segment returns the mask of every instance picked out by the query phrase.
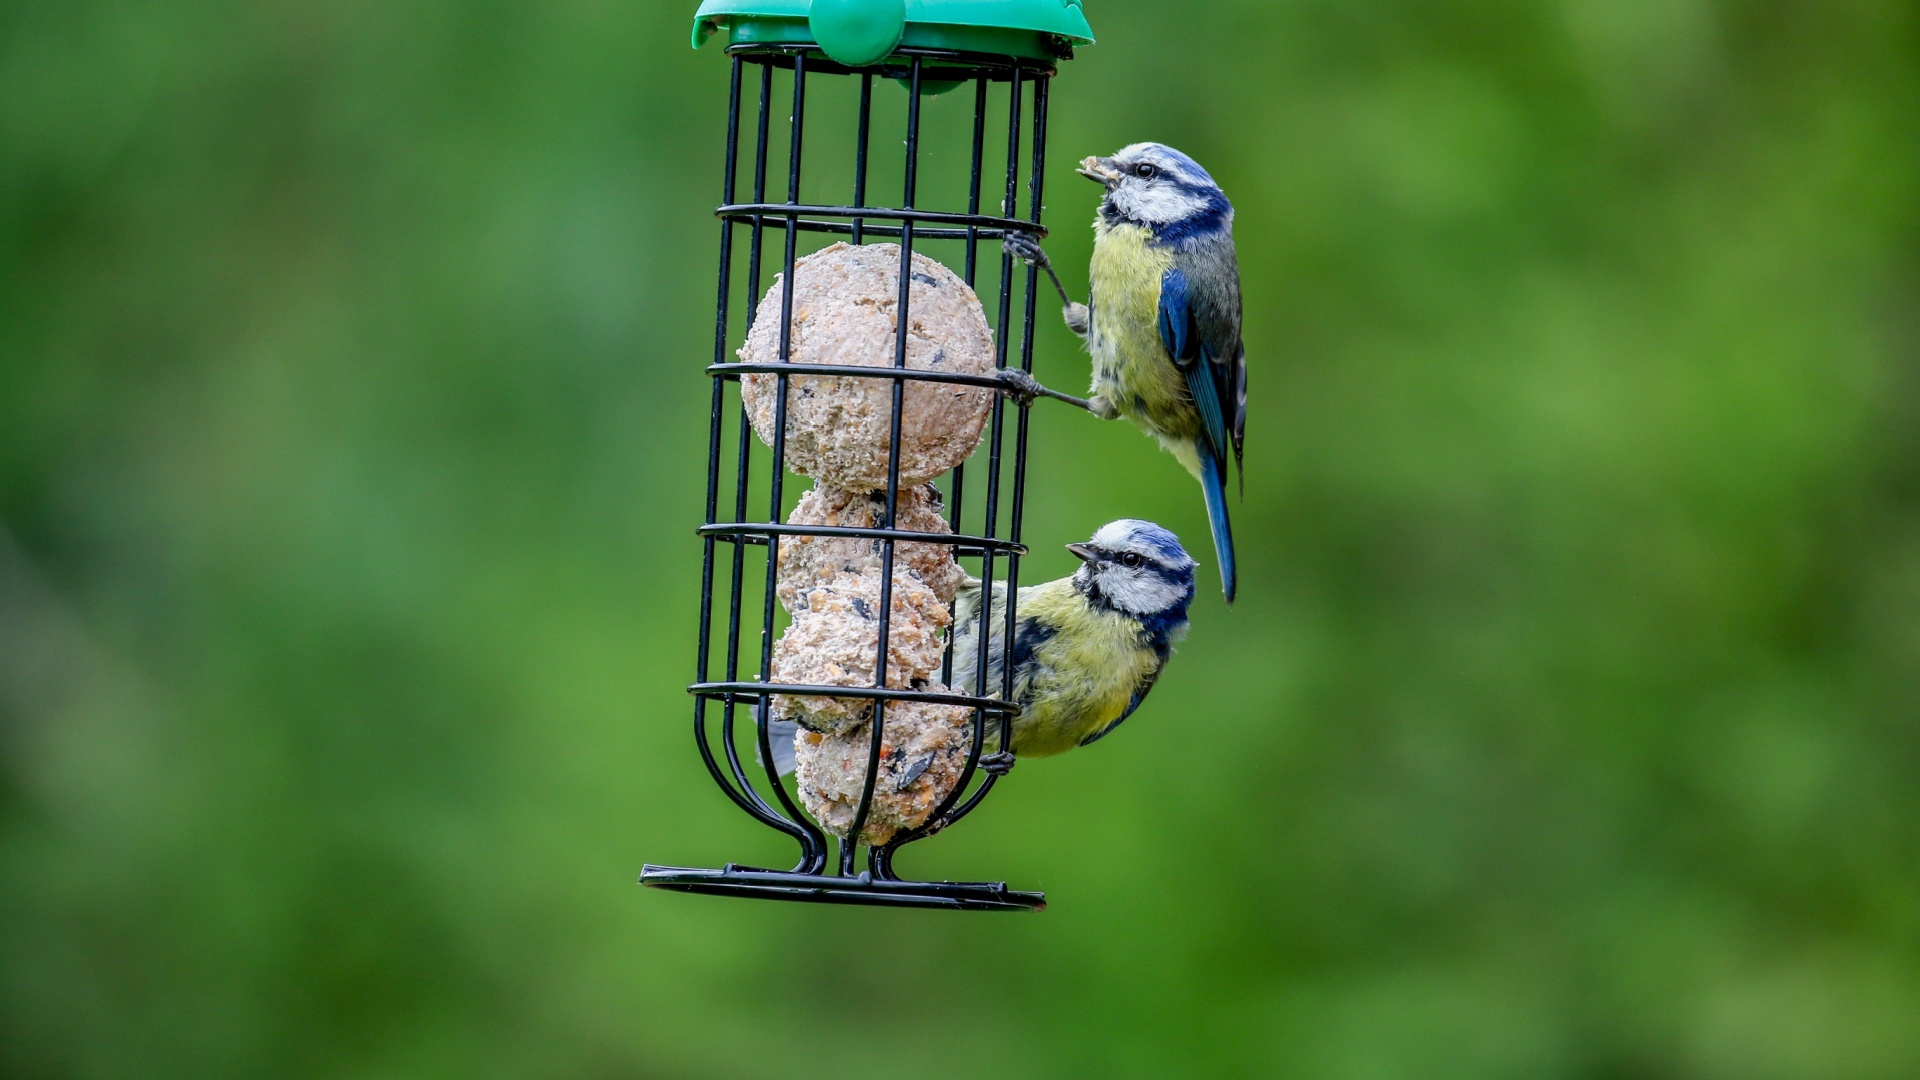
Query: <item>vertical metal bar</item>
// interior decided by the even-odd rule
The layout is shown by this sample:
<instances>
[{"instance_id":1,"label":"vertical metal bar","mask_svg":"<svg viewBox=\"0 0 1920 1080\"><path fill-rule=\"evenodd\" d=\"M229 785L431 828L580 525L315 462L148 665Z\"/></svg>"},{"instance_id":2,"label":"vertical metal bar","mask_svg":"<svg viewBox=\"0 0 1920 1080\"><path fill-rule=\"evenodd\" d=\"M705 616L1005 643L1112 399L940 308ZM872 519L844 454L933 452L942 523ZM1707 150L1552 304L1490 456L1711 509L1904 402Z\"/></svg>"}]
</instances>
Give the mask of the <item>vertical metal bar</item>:
<instances>
[{"instance_id":1,"label":"vertical metal bar","mask_svg":"<svg viewBox=\"0 0 1920 1080\"><path fill-rule=\"evenodd\" d=\"M729 327L733 221L724 218L721 223L721 244L718 271L714 356L716 363L724 362L729 341ZM706 522L715 523L717 513L725 386L726 380L716 378L712 380L712 392L707 491L705 504ZM716 538L708 537L705 542L702 581L702 595L696 681L709 681L712 590ZM735 56L732 68L722 205L733 202L736 184L738 125L742 67L742 61Z\"/></svg>"},{"instance_id":2,"label":"vertical metal bar","mask_svg":"<svg viewBox=\"0 0 1920 1080\"><path fill-rule=\"evenodd\" d=\"M712 626L713 587L716 538L706 537L704 543L696 671L696 683L709 681ZM707 523L716 521L726 380L717 378L712 381L711 410L705 516ZM715 334L715 363L724 361L728 337L733 221L722 219ZM743 62L739 57L732 58L722 201L722 205L734 202L738 151L739 111ZM727 794L737 802L744 801L721 773L706 736L706 697L694 696L694 735L703 760Z\"/></svg>"},{"instance_id":3,"label":"vertical metal bar","mask_svg":"<svg viewBox=\"0 0 1920 1080\"><path fill-rule=\"evenodd\" d=\"M848 834L840 849L842 874L850 875L859 839L870 812L883 745L886 701L878 698L873 703L868 761L861 798ZM913 222L906 220L902 222L897 278L895 368L906 368L912 273ZM922 61L917 55L911 61L903 200L903 209L913 209L916 201L918 136L920 118ZM893 380L889 456L884 528L893 529L898 507L900 455L906 379ZM877 627L876 688L886 687L895 542L890 536L882 541L881 591Z\"/></svg>"},{"instance_id":4,"label":"vertical metal bar","mask_svg":"<svg viewBox=\"0 0 1920 1080\"><path fill-rule=\"evenodd\" d=\"M893 851L902 844L922 838L940 829L948 810L966 791L979 764L987 714L984 709L973 709L972 738L966 763L960 770L960 780L920 827L884 847L877 847L870 856L876 876L893 877ZM973 82L973 150L966 208L969 213L979 213L979 193L987 143L987 87L992 75L983 69ZM967 465L954 466L947 527L959 533ZM966 282L973 286L979 272L979 230L969 226L966 241ZM947 653L941 662L941 681L952 687L952 652L963 628L957 625L947 635ZM980 602L992 611L993 567L984 561L980 587L986 592ZM977 656L987 655L987 644L979 641ZM972 678L976 688L986 679L983 673ZM977 629L990 625L980 620ZM997 428L992 442L999 442ZM980 690L967 690L978 695Z\"/></svg>"},{"instance_id":5,"label":"vertical metal bar","mask_svg":"<svg viewBox=\"0 0 1920 1080\"><path fill-rule=\"evenodd\" d=\"M744 774L733 738L734 704L729 696L722 719L722 743L734 783L729 782L716 763L704 733L705 695L696 696L696 721L702 758L731 799L756 819L794 837L803 848L797 870L819 865L825 838L808 822L782 817L764 801ZM724 358L728 342L731 277L731 229L724 228L716 322L715 358ZM742 62L736 57L731 81L726 172L723 182L723 203L734 200L737 166L738 119ZM711 524L717 512L719 459L721 439L720 420L724 411L724 380L716 379L710 432L707 516ZM703 573L702 631L699 662L701 680L705 682L710 654L712 561L710 540ZM736 541L734 587L729 625L729 672L733 671L738 631L740 545ZM764 159L764 139L768 78L762 77L760 158ZM741 435L743 449L750 435L743 416ZM736 490L744 490L745 473L736 478ZM753 247L758 247L757 222Z\"/></svg>"},{"instance_id":6,"label":"vertical metal bar","mask_svg":"<svg viewBox=\"0 0 1920 1080\"><path fill-rule=\"evenodd\" d=\"M733 733L737 704L728 695L722 725L722 746L731 772L749 803L749 812L771 826L797 838L803 849L796 870L809 871L818 867L824 857L824 837L813 824L801 816L777 781L774 787L790 816L783 816L770 806L747 777ZM767 130L771 99L771 70L763 66L755 174L756 201L763 200ZM730 603L729 661L730 679L736 678L739 630L741 572L744 548L736 541L732 595ZM747 491L749 450L752 432L743 403L740 430L740 470L736 478L736 506L743 506ZM762 222L755 218L750 249L750 274L753 294L757 294ZM772 770L762 731L762 756ZM761 694L757 710L764 715L767 698Z\"/></svg>"},{"instance_id":7,"label":"vertical metal bar","mask_svg":"<svg viewBox=\"0 0 1920 1080\"><path fill-rule=\"evenodd\" d=\"M806 63L804 54L795 54L791 125L788 156L788 205L798 204L803 149ZM773 451L771 463L769 522L779 523L783 509L784 451L789 375L777 375ZM792 313L797 245L797 214L789 208L785 216L786 226L778 356L782 364L790 359ZM760 666L761 678L771 680L771 659L776 621L779 535L768 535ZM755 707L758 749L768 780L782 806L797 820L805 820L781 781L771 750L769 726L772 694L761 693ZM824 845L824 838L810 822L804 827ZM824 852L807 872L818 872L824 861Z\"/></svg>"},{"instance_id":8,"label":"vertical metal bar","mask_svg":"<svg viewBox=\"0 0 1920 1080\"><path fill-rule=\"evenodd\" d=\"M1037 74L1034 80L1032 146L1029 164L1029 205L1027 219L1037 225L1041 218L1044 175L1048 79ZM1018 410L1013 472L1012 504L1010 508L1009 538L1018 544L1022 533L1025 469L1030 417L1029 409L1024 406ZM1020 361L1023 370L1031 372L1036 312L1038 267L1027 265ZM1020 556L1014 551L1008 555L1008 600L1005 617L1006 662L1010 659L1017 617ZM1011 699L1014 674L1011 663L1004 662L1003 695ZM1011 719L1002 716L1003 745L1011 726Z\"/></svg>"},{"instance_id":9,"label":"vertical metal bar","mask_svg":"<svg viewBox=\"0 0 1920 1080\"><path fill-rule=\"evenodd\" d=\"M976 87L971 149L971 162L968 210L969 215L978 215L982 173L988 81L987 77L983 72L976 80ZM978 231L977 226L969 225L966 240L964 278L970 287L975 284Z\"/></svg>"},{"instance_id":10,"label":"vertical metal bar","mask_svg":"<svg viewBox=\"0 0 1920 1080\"><path fill-rule=\"evenodd\" d=\"M866 204L866 188L870 134L872 75L864 72L861 76L860 109L858 121L853 203L856 208L864 208ZM851 243L857 246L863 244L863 219L857 216L851 222Z\"/></svg>"},{"instance_id":11,"label":"vertical metal bar","mask_svg":"<svg viewBox=\"0 0 1920 1080\"><path fill-rule=\"evenodd\" d=\"M759 105L753 185L753 202L765 202L768 142L772 88L772 65L763 61L760 65ZM740 627L745 550L744 538L735 540L732 566L727 678L731 681L739 680ZM740 410L734 520L746 521L750 473L751 447L754 437L748 412L743 400ZM747 306L750 312L756 310L760 295L764 238L764 219L757 215L752 219L749 249Z\"/></svg>"},{"instance_id":12,"label":"vertical metal bar","mask_svg":"<svg viewBox=\"0 0 1920 1080\"><path fill-rule=\"evenodd\" d=\"M993 696L986 682L991 654L995 583L995 554L990 550L982 551L981 594L977 612L975 669L969 684L970 692L978 696ZM996 393L993 405L989 439L989 456L982 536L996 538L1002 465L1005 399ZM1021 73L1016 63L1010 71L1006 179L1006 193L1002 205L1003 217L1017 195L1022 123ZM996 368L1007 367L1007 326L1011 319L1012 257L1003 242L995 339ZM968 756L958 786L962 790L975 774L984 749L986 716L985 709L975 708ZM990 775L953 817L965 816L991 790L998 778ZM1011 750L1011 717L1002 713L999 719L998 749L1003 752ZM1002 666L1010 669L1010 635L1002 644ZM1009 689L1000 696L1011 700ZM936 819L932 824L937 828L943 823Z\"/></svg>"},{"instance_id":13,"label":"vertical metal bar","mask_svg":"<svg viewBox=\"0 0 1920 1080\"><path fill-rule=\"evenodd\" d=\"M977 76L973 120L968 211L970 215L978 214L981 190L988 87L988 75L983 71ZM965 463L961 462L952 472L948 510L950 531L957 533L961 532L965 478ZM978 235L977 227L969 225L966 246L964 279L970 287L976 287ZM952 683L952 652L958 633L957 626L951 633L943 656L941 682L949 687Z\"/></svg>"},{"instance_id":14,"label":"vertical metal bar","mask_svg":"<svg viewBox=\"0 0 1920 1080\"><path fill-rule=\"evenodd\" d=\"M891 858L899 846L929 836L971 812L995 785L997 778L990 775L966 800L955 808L976 772L984 741L985 712L976 708L969 755L956 786L921 827L874 853L873 863L876 876L892 878ZM987 695L984 685L991 653L993 554L983 552L982 596L975 633L979 641L972 692ZM1022 74L1016 63L1010 79L1007 193L1002 215L1017 203ZM998 401L991 440L993 460L988 483L986 535L992 536L996 527L1003 430ZM1011 315L1011 257L1003 252L997 343L998 366L1006 367L1006 327ZM1025 442L1018 444L1012 465L1014 473L1013 537L1017 539L1020 526ZM1010 698L1011 665L1008 657L1012 635L1009 628L1002 636L1002 697ZM1015 609L1018 573L1010 553L1007 589L1009 613ZM1011 716L1002 716L998 736L999 749L1010 750ZM1044 145L1044 112L1037 113L1035 145ZM1035 72L1036 86L1044 86L1045 72ZM1030 353L1022 349L1023 366L1030 363ZM1030 220L1038 222L1038 200Z\"/></svg>"},{"instance_id":15,"label":"vertical metal bar","mask_svg":"<svg viewBox=\"0 0 1920 1080\"><path fill-rule=\"evenodd\" d=\"M742 539L736 538L733 543L730 580L727 680L739 679L738 671L745 548ZM761 63L759 75L759 100L756 131L753 188L755 202L764 201L767 141L772 90L770 66ZM740 409L737 437L735 520L742 520L748 491L753 434L744 400ZM747 307L750 313L758 302L763 242L761 219L752 219L749 239ZM767 811L772 812L744 780L744 772L739 766L733 735L737 707L732 696L727 696L723 718L723 743L734 773L741 778L754 801ZM717 352L724 356L725 341Z\"/></svg>"},{"instance_id":16,"label":"vertical metal bar","mask_svg":"<svg viewBox=\"0 0 1920 1080\"><path fill-rule=\"evenodd\" d=\"M1006 87L1006 194L1000 203L1001 217L1011 217L1020 188L1021 70L1016 64ZM986 697L994 692L987 687L987 655L993 646L993 558L990 552L981 563L981 599L979 603L979 650L975 650L974 693ZM1002 450L1006 441L1006 399L996 395L993 404L993 447L987 468L987 536L998 536ZM1006 367L1006 340L1014 312L1014 257L1003 242L1000 246L1000 308L995 339L995 367ZM1012 701L1012 634L1006 634L999 647L1003 681L1008 685L1001 695ZM1000 752L1014 748L1014 720L1003 713L1000 717ZM994 776L987 776L982 793L993 785ZM975 756L986 734L975 737ZM1014 598L1011 585L1006 599L1011 606Z\"/></svg>"},{"instance_id":17,"label":"vertical metal bar","mask_svg":"<svg viewBox=\"0 0 1920 1080\"><path fill-rule=\"evenodd\" d=\"M929 836L970 813L994 786L992 776L955 809L973 775L977 763L971 756L954 791L936 807L925 824L872 853L875 876L895 880L891 867L893 853L901 846ZM1046 94L1051 70L1036 69L1034 73L1035 88L1034 147L1029 187L1031 198L1028 219L1038 225L1042 203L1047 117ZM1025 437L1019 438L1013 463L1014 476L1011 539L1019 540L1024 499ZM1035 275L1029 274L1026 326L1021 355L1023 367L1030 370L1034 298L1037 294ZM1018 565L1010 559L1008 588L1017 599ZM985 613L976 632L982 634L990 624L990 615ZM1010 721L1003 721L1001 741L1004 747ZM1010 611L1009 624L1016 620L1018 611ZM975 754L981 736L976 725ZM981 644L981 655L986 655L988 644ZM1002 639L1011 640L1008 632Z\"/></svg>"}]
</instances>

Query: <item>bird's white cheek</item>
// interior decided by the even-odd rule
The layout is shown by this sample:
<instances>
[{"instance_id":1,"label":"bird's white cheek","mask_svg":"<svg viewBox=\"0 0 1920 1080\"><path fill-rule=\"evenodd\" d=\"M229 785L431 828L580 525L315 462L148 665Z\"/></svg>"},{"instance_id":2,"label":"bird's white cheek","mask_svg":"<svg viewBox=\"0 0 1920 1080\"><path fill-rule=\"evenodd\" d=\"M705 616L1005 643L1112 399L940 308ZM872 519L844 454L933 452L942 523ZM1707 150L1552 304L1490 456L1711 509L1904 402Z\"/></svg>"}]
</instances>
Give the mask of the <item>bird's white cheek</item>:
<instances>
[{"instance_id":1,"label":"bird's white cheek","mask_svg":"<svg viewBox=\"0 0 1920 1080\"><path fill-rule=\"evenodd\" d=\"M1117 201L1125 216L1140 221L1163 223L1178 221L1201 209L1203 204L1196 198L1166 184L1162 183L1137 186L1130 185L1120 193Z\"/></svg>"},{"instance_id":2,"label":"bird's white cheek","mask_svg":"<svg viewBox=\"0 0 1920 1080\"><path fill-rule=\"evenodd\" d=\"M1112 604L1122 610L1138 615L1150 615L1166 611L1176 605L1182 596L1182 589L1155 574L1130 573L1110 570L1101 575L1100 584L1104 593Z\"/></svg>"}]
</instances>

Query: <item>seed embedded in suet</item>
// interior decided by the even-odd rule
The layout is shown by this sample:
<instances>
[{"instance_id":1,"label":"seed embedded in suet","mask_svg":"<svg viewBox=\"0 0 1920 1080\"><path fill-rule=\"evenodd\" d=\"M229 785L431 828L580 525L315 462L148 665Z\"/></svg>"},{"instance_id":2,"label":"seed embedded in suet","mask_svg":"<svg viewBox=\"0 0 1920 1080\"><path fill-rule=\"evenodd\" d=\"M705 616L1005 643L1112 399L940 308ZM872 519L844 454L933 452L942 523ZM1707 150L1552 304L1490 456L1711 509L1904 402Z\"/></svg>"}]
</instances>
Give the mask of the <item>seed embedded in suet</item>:
<instances>
[{"instance_id":1,"label":"seed embedded in suet","mask_svg":"<svg viewBox=\"0 0 1920 1080\"><path fill-rule=\"evenodd\" d=\"M774 647L771 682L834 687L873 687L879 639L880 581L879 576L842 572L800 594L793 622ZM944 647L939 633L951 623L950 612L937 596L912 573L897 569L893 578L885 686L894 689L924 689L939 670ZM818 732L844 733L866 724L872 712L872 699L791 694L774 697L773 714Z\"/></svg>"}]
</instances>

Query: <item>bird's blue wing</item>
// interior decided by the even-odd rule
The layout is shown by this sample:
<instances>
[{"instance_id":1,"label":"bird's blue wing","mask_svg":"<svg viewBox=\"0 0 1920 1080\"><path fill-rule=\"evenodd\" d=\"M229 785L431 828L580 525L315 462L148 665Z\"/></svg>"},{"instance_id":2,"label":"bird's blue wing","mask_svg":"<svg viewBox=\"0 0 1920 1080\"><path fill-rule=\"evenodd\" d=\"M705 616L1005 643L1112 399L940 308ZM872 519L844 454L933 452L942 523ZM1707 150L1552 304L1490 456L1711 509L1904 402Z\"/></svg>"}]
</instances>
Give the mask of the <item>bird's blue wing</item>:
<instances>
[{"instance_id":1,"label":"bird's blue wing","mask_svg":"<svg viewBox=\"0 0 1920 1080\"><path fill-rule=\"evenodd\" d=\"M1201 318L1201 307L1182 268L1175 266L1163 275L1158 310L1159 337L1181 371L1202 423L1208 449L1224 470L1229 444L1228 427L1222 401L1235 401L1236 419L1240 412L1238 377L1232 360L1238 359L1237 343L1211 340L1219 335L1209 333ZM1231 344L1233 352L1222 351Z\"/></svg>"},{"instance_id":2,"label":"bird's blue wing","mask_svg":"<svg viewBox=\"0 0 1920 1080\"><path fill-rule=\"evenodd\" d=\"M1160 669L1156 668L1135 691L1123 713L1110 723L1081 740L1078 745L1083 746L1090 745L1110 733L1133 714L1144 701L1156 683Z\"/></svg>"},{"instance_id":3,"label":"bird's blue wing","mask_svg":"<svg viewBox=\"0 0 1920 1080\"><path fill-rule=\"evenodd\" d=\"M1225 276L1216 268L1210 279L1233 284L1210 292L1197 291L1178 262L1163 275L1158 312L1158 327L1162 342L1181 371L1203 427L1197 448L1201 457L1201 479L1228 603L1234 598L1237 576L1225 495L1229 444L1238 465L1243 441L1245 389L1244 352L1240 344L1237 269Z\"/></svg>"}]
</instances>

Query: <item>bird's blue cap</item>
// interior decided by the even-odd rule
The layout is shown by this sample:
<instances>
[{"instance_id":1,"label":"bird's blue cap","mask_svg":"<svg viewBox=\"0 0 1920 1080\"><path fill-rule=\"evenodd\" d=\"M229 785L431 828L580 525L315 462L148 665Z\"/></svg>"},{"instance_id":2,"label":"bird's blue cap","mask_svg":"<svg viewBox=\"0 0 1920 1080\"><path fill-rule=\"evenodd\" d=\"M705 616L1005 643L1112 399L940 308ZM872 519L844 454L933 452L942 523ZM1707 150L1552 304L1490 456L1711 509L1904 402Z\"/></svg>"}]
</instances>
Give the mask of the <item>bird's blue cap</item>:
<instances>
[{"instance_id":1,"label":"bird's blue cap","mask_svg":"<svg viewBox=\"0 0 1920 1080\"><path fill-rule=\"evenodd\" d=\"M1151 144L1157 151L1177 164L1181 172L1189 174L1195 178L1204 180L1207 184L1217 186L1209 172L1194 159L1185 153L1166 144Z\"/></svg>"},{"instance_id":2,"label":"bird's blue cap","mask_svg":"<svg viewBox=\"0 0 1920 1080\"><path fill-rule=\"evenodd\" d=\"M1095 546L1109 548L1133 547L1153 556L1159 561L1171 566L1193 567L1194 562L1174 533L1153 522L1137 519L1121 519L1103 526L1090 541Z\"/></svg>"}]
</instances>

